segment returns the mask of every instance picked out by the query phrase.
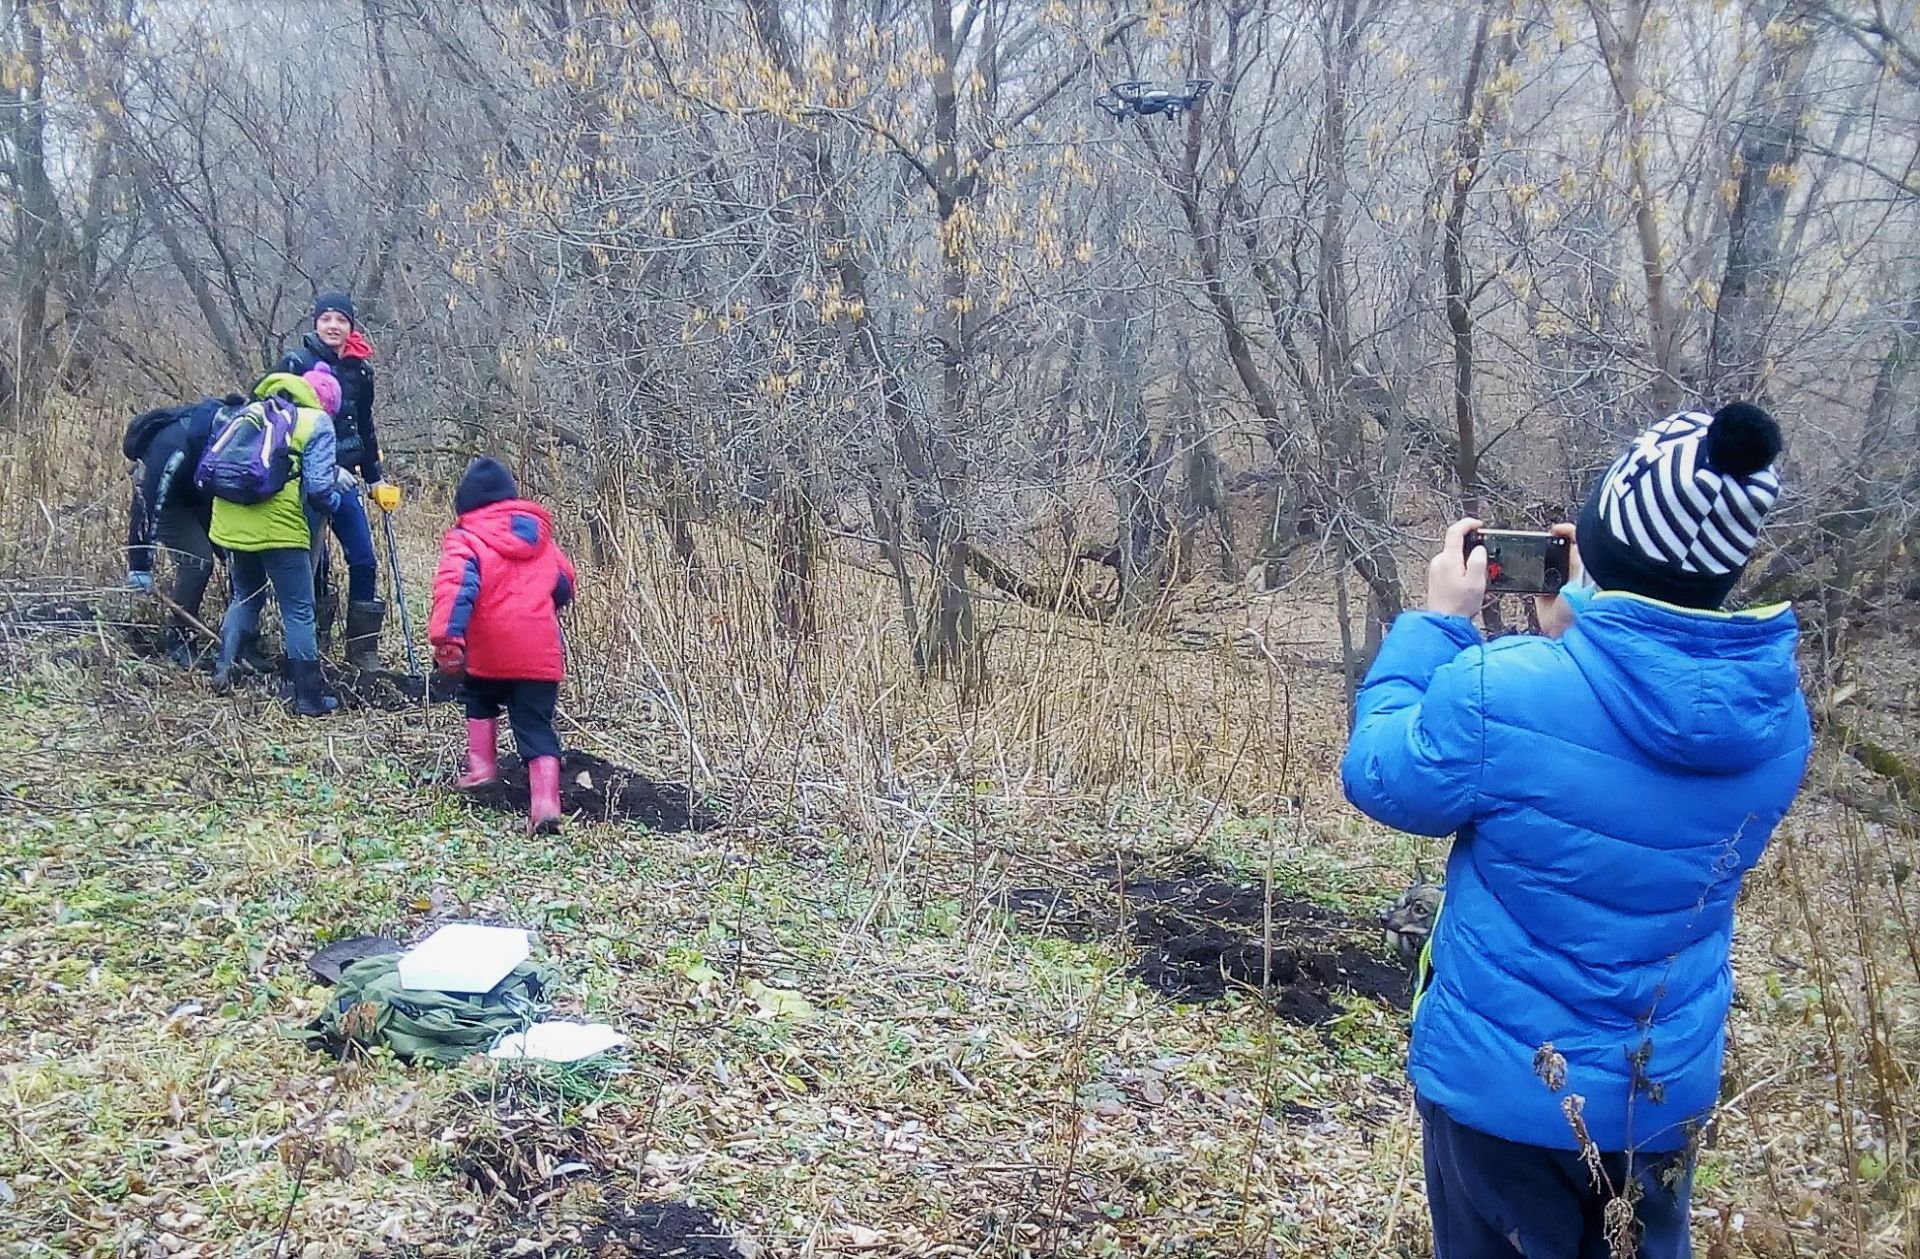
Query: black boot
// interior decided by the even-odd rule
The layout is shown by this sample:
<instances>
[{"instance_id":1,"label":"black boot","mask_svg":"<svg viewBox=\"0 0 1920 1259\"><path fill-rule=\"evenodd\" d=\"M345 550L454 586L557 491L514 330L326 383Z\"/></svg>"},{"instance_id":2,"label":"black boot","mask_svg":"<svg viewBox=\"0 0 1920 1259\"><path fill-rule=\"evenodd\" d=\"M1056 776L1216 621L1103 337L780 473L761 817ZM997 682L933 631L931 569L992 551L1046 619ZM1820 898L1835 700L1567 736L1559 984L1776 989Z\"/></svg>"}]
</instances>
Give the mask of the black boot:
<instances>
[{"instance_id":1,"label":"black boot","mask_svg":"<svg viewBox=\"0 0 1920 1259\"><path fill-rule=\"evenodd\" d=\"M361 672L375 671L380 667L379 654L380 635L387 609L386 601L375 599L349 602L346 621L345 660L349 666Z\"/></svg>"},{"instance_id":2,"label":"black boot","mask_svg":"<svg viewBox=\"0 0 1920 1259\"><path fill-rule=\"evenodd\" d=\"M180 626L169 624L164 631L163 640L166 658L178 667L189 669L196 667L202 655L194 646L186 629Z\"/></svg>"},{"instance_id":3,"label":"black boot","mask_svg":"<svg viewBox=\"0 0 1920 1259\"><path fill-rule=\"evenodd\" d=\"M338 700L325 693L319 660L290 660L289 665L293 681L295 712L299 715L313 717L327 716L338 707Z\"/></svg>"},{"instance_id":4,"label":"black boot","mask_svg":"<svg viewBox=\"0 0 1920 1259\"><path fill-rule=\"evenodd\" d=\"M263 677L272 675L276 670L274 664L262 652L259 645L259 635L257 631L242 634L237 654L237 662L243 672Z\"/></svg>"},{"instance_id":5,"label":"black boot","mask_svg":"<svg viewBox=\"0 0 1920 1259\"><path fill-rule=\"evenodd\" d=\"M229 653L223 640L211 679L213 688L217 693L226 694L232 690L236 674L240 668L236 656Z\"/></svg>"}]
</instances>

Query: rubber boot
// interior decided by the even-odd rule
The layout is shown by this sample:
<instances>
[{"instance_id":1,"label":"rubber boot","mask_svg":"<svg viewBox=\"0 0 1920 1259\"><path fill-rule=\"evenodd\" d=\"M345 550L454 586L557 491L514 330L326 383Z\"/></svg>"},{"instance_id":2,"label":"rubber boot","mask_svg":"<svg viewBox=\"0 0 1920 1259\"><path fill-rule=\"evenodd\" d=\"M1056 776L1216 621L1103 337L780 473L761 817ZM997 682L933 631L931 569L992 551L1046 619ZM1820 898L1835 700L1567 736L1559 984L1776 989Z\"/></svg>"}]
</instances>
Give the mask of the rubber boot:
<instances>
[{"instance_id":1,"label":"rubber boot","mask_svg":"<svg viewBox=\"0 0 1920 1259\"><path fill-rule=\"evenodd\" d=\"M362 672L376 671L380 666L379 649L381 630L387 610L386 601L376 599L367 601L351 601L347 611L345 645L345 661L351 667Z\"/></svg>"},{"instance_id":2,"label":"rubber boot","mask_svg":"<svg viewBox=\"0 0 1920 1259\"><path fill-rule=\"evenodd\" d=\"M551 834L559 831L562 816L559 781L561 764L558 757L536 757L528 764L530 796L529 834Z\"/></svg>"},{"instance_id":3,"label":"rubber boot","mask_svg":"<svg viewBox=\"0 0 1920 1259\"><path fill-rule=\"evenodd\" d=\"M237 652L237 662L243 672L263 677L270 676L276 672L275 666L260 649L258 631L250 631L241 635Z\"/></svg>"},{"instance_id":4,"label":"rubber boot","mask_svg":"<svg viewBox=\"0 0 1920 1259\"><path fill-rule=\"evenodd\" d=\"M170 662L182 668L191 669L199 663L200 654L194 647L186 629L181 626L170 624L164 630L165 655Z\"/></svg>"},{"instance_id":5,"label":"rubber boot","mask_svg":"<svg viewBox=\"0 0 1920 1259\"><path fill-rule=\"evenodd\" d=\"M289 667L293 677L294 709L298 715L312 717L326 716L338 708L339 700L325 693L319 660L289 660Z\"/></svg>"},{"instance_id":6,"label":"rubber boot","mask_svg":"<svg viewBox=\"0 0 1920 1259\"><path fill-rule=\"evenodd\" d=\"M216 693L225 694L232 690L236 674L240 671L238 642L246 635L234 636L223 634L211 681L212 686Z\"/></svg>"},{"instance_id":7,"label":"rubber boot","mask_svg":"<svg viewBox=\"0 0 1920 1259\"><path fill-rule=\"evenodd\" d=\"M497 719L467 719L466 773L456 782L457 789L467 791L483 788L498 780L497 751Z\"/></svg>"}]
</instances>

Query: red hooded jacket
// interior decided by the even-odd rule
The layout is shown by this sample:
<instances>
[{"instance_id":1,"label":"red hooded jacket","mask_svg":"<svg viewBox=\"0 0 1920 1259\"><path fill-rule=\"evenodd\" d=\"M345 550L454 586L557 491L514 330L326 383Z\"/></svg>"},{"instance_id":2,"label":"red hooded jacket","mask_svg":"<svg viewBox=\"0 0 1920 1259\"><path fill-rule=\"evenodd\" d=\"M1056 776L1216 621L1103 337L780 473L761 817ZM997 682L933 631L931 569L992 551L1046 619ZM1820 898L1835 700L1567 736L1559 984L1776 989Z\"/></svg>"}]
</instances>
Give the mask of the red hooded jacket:
<instances>
[{"instance_id":1,"label":"red hooded jacket","mask_svg":"<svg viewBox=\"0 0 1920 1259\"><path fill-rule=\"evenodd\" d=\"M434 644L464 643L467 674L497 680L560 681L564 676L564 654L557 612L574 598L575 571L567 556L553 541L550 515L542 505L514 497L463 513L444 537L435 582L429 640Z\"/></svg>"}]
</instances>

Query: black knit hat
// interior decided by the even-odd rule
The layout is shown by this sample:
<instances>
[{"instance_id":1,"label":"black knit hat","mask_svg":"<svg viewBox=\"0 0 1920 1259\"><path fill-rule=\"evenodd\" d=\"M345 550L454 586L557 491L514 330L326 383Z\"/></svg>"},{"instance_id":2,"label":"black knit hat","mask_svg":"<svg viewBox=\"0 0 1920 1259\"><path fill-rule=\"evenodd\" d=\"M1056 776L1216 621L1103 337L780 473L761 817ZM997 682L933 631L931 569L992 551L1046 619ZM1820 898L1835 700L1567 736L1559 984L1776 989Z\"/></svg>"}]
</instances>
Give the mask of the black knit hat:
<instances>
[{"instance_id":1,"label":"black knit hat","mask_svg":"<svg viewBox=\"0 0 1920 1259\"><path fill-rule=\"evenodd\" d=\"M317 320L320 315L328 311L333 311L343 314L351 324L357 324L353 300L350 294L344 291L330 291L321 293L316 297L312 312L312 318Z\"/></svg>"},{"instance_id":2,"label":"black knit hat","mask_svg":"<svg viewBox=\"0 0 1920 1259\"><path fill-rule=\"evenodd\" d=\"M501 463L491 458L481 457L471 462L458 487L454 503L456 514L462 514L496 503L520 497L516 483L510 471Z\"/></svg>"},{"instance_id":3,"label":"black knit hat","mask_svg":"<svg viewBox=\"0 0 1920 1259\"><path fill-rule=\"evenodd\" d=\"M1633 593L1685 607L1718 609L1739 579L1755 547L1764 518L1781 491L1772 466L1782 444L1775 419L1753 404L1732 402L1712 414L1679 412L1642 433L1594 487L1578 521L1578 546L1586 570L1600 588Z\"/></svg>"}]
</instances>

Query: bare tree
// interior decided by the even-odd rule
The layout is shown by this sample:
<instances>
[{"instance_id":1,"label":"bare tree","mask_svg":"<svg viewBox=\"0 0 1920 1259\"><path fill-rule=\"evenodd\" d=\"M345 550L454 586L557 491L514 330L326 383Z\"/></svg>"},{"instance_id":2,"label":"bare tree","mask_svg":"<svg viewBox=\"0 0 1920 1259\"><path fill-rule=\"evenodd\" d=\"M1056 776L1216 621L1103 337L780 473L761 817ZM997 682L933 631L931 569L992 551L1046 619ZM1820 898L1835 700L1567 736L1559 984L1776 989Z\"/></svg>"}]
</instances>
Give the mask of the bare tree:
<instances>
[{"instance_id":1,"label":"bare tree","mask_svg":"<svg viewBox=\"0 0 1920 1259\"><path fill-rule=\"evenodd\" d=\"M1801 148L1800 117L1804 107L1804 84L1818 42L1813 28L1800 17L1804 5L1793 2L1776 13L1763 9L1754 15L1763 45L1760 69L1743 122L1735 165L1738 188L1729 218L1724 272L1718 291L1708 355L1707 392L1714 396L1749 396L1761 392L1767 375L1768 330L1787 278L1783 269L1787 202Z\"/></svg>"},{"instance_id":2,"label":"bare tree","mask_svg":"<svg viewBox=\"0 0 1920 1259\"><path fill-rule=\"evenodd\" d=\"M1650 102L1640 60L1653 0L1587 0L1619 113L1621 142L1645 288L1646 338L1651 373L1650 396L1657 408L1670 411L1678 405L1681 383L1678 367L1678 318L1669 286L1667 254L1660 213L1650 169L1651 140L1649 121Z\"/></svg>"}]
</instances>

